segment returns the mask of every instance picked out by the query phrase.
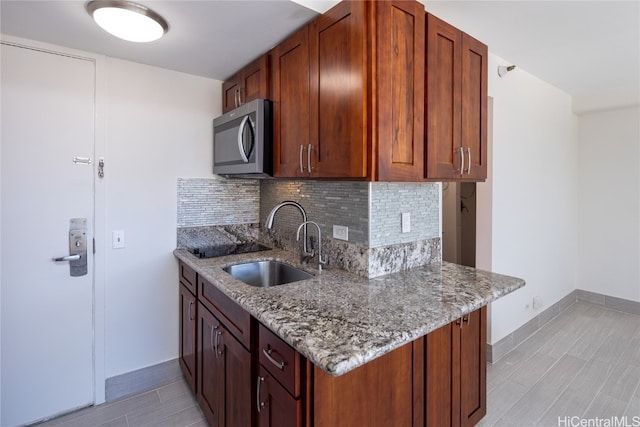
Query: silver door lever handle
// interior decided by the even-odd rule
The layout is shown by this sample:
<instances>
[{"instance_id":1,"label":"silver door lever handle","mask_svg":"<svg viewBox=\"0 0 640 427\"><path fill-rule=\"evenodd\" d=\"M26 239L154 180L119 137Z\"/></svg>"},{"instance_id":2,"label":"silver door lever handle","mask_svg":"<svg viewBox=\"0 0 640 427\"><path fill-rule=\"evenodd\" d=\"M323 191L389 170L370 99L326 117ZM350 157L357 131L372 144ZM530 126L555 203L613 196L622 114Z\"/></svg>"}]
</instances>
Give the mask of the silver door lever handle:
<instances>
[{"instance_id":1,"label":"silver door lever handle","mask_svg":"<svg viewBox=\"0 0 640 427\"><path fill-rule=\"evenodd\" d=\"M82 259L80 254L76 254L74 255L70 255L62 257L54 258L51 259L55 262L74 261Z\"/></svg>"}]
</instances>

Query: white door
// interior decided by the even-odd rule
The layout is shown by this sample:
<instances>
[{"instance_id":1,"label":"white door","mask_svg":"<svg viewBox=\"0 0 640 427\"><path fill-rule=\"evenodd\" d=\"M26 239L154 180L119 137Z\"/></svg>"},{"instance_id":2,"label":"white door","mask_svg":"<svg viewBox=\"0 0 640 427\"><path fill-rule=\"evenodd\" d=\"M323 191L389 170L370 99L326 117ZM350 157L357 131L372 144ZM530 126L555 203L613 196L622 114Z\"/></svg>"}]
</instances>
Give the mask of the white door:
<instances>
[{"instance_id":1,"label":"white door","mask_svg":"<svg viewBox=\"0 0 640 427\"><path fill-rule=\"evenodd\" d=\"M74 163L74 157L89 158L94 156L95 65L93 61L3 44L1 49L1 151L1 282L1 426L12 426L28 423L92 404L94 400L93 337L93 283L94 165ZM86 218L86 227L88 271L86 275L71 277L69 262L54 262L51 258L69 255L70 222L71 218Z\"/></svg>"}]
</instances>

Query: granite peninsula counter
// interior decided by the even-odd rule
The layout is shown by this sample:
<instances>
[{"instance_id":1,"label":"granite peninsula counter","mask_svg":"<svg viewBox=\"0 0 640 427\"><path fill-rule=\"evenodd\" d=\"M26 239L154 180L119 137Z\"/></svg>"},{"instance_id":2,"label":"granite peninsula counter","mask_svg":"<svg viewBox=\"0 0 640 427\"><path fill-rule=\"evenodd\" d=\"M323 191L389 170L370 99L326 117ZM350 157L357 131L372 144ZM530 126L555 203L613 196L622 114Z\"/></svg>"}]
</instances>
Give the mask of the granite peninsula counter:
<instances>
[{"instance_id":1,"label":"granite peninsula counter","mask_svg":"<svg viewBox=\"0 0 640 427\"><path fill-rule=\"evenodd\" d=\"M433 263L426 266L371 279L367 279L335 268L326 268L320 275L311 265L303 266L298 263L298 257L293 253L276 249L264 252L205 259L198 258L184 249L175 249L174 255L238 304L319 368L333 376L342 375L473 311L523 286L525 280L444 262ZM276 259L315 274L311 279L268 288L253 287L238 280L222 270L223 266L250 261Z\"/></svg>"}]
</instances>

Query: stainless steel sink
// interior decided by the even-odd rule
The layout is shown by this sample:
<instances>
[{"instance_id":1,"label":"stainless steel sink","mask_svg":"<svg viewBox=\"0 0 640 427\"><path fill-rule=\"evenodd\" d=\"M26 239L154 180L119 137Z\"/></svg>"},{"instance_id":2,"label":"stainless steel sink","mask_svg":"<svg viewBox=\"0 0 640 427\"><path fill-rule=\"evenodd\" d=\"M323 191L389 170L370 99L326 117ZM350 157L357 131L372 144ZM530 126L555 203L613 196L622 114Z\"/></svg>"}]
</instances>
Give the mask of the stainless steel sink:
<instances>
[{"instance_id":1,"label":"stainless steel sink","mask_svg":"<svg viewBox=\"0 0 640 427\"><path fill-rule=\"evenodd\" d=\"M312 278L314 276L307 272L275 260L267 260L265 261L258 261L232 265L223 268L223 270L230 274L235 278L250 285L258 287L268 287L275 286Z\"/></svg>"}]
</instances>

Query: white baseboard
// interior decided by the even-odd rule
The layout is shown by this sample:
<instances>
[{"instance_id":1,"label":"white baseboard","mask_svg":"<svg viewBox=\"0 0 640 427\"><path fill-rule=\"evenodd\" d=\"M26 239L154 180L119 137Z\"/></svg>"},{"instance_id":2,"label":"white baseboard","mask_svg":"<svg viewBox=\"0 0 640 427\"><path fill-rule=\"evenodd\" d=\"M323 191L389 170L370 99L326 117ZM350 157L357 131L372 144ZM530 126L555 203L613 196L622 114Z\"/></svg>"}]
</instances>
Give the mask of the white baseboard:
<instances>
[{"instance_id":1,"label":"white baseboard","mask_svg":"<svg viewBox=\"0 0 640 427\"><path fill-rule=\"evenodd\" d=\"M133 371L106 379L105 390L105 398L107 402L138 393L143 391L157 388L161 385L175 380L181 377L182 373L179 366L178 359L172 360Z\"/></svg>"}]
</instances>

